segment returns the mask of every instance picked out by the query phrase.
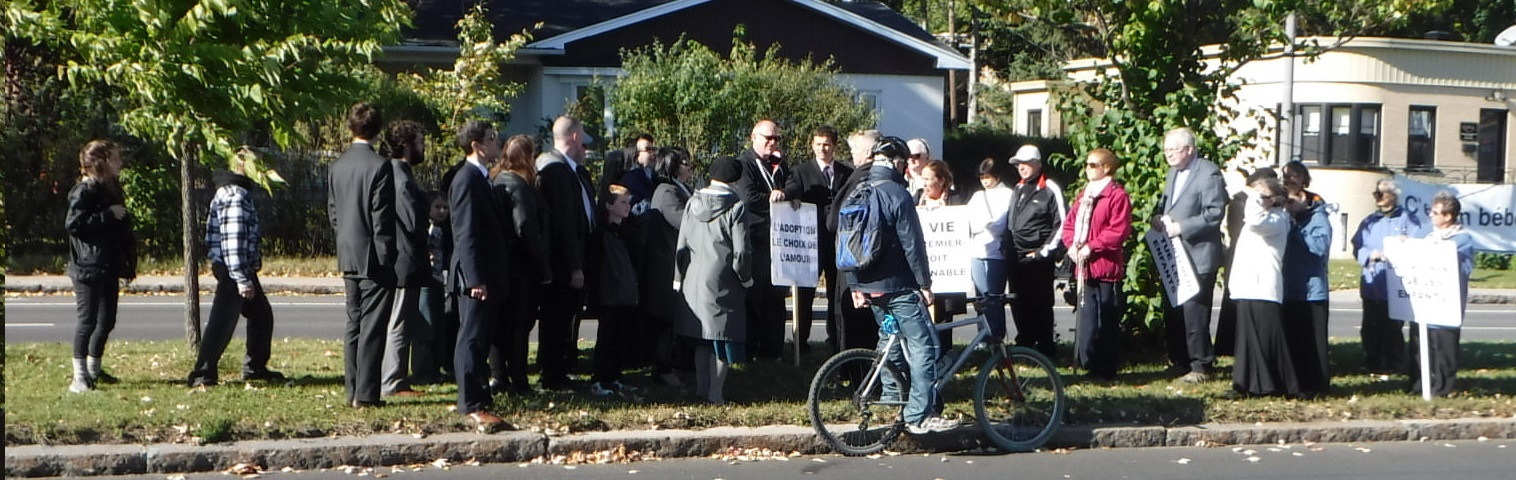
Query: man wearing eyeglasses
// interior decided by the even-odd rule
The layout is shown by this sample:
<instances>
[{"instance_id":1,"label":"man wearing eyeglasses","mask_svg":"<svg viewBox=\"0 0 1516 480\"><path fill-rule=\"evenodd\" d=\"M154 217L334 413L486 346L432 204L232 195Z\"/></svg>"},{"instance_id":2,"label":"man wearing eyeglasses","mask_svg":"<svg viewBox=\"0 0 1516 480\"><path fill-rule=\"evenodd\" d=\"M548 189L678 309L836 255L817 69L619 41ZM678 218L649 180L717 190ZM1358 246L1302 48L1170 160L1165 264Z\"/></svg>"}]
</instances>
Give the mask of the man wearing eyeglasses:
<instances>
[{"instance_id":1,"label":"man wearing eyeglasses","mask_svg":"<svg viewBox=\"0 0 1516 480\"><path fill-rule=\"evenodd\" d=\"M735 185L751 217L748 229L753 256L753 265L760 266L753 271L754 285L747 297L749 356L757 358L778 359L782 357L785 318L784 289L774 288L769 268L771 251L769 229L770 204L786 200L783 189L791 174L790 168L783 160L779 145L781 139L779 126L766 118L756 123L750 134L751 148L736 156L742 168L742 175Z\"/></svg>"},{"instance_id":2,"label":"man wearing eyeglasses","mask_svg":"<svg viewBox=\"0 0 1516 480\"><path fill-rule=\"evenodd\" d=\"M1167 350L1171 365L1164 373L1179 377L1184 383L1198 383L1210 380L1215 357L1210 332L1210 318L1217 272L1223 261L1221 225L1228 201L1221 171L1215 164L1198 156L1194 133L1186 128L1178 128L1165 133L1164 156L1169 166L1159 207L1161 213L1153 221L1153 227L1171 238L1178 237L1192 261L1200 292L1177 306L1171 298L1166 300L1165 322Z\"/></svg>"},{"instance_id":3,"label":"man wearing eyeglasses","mask_svg":"<svg viewBox=\"0 0 1516 480\"><path fill-rule=\"evenodd\" d=\"M1363 314L1360 332L1362 346L1365 353L1365 369L1372 373L1386 374L1403 372L1406 366L1404 357L1405 341L1401 330L1402 322L1389 319L1387 295L1387 263L1381 251L1388 237L1403 237L1418 238L1424 236L1429 229L1426 221L1413 210L1404 208L1399 203L1399 186L1391 179L1382 179L1371 193L1378 209L1363 219L1352 239L1355 256L1362 268L1360 279L1360 294L1363 304Z\"/></svg>"},{"instance_id":4,"label":"man wearing eyeglasses","mask_svg":"<svg viewBox=\"0 0 1516 480\"><path fill-rule=\"evenodd\" d=\"M647 212L656 184L654 170L656 159L657 147L651 135L643 134L638 136L634 144L632 154L636 164L619 176L619 184L627 189L630 196L632 218L636 218ZM606 195L607 188L602 188L600 195Z\"/></svg>"}]
</instances>

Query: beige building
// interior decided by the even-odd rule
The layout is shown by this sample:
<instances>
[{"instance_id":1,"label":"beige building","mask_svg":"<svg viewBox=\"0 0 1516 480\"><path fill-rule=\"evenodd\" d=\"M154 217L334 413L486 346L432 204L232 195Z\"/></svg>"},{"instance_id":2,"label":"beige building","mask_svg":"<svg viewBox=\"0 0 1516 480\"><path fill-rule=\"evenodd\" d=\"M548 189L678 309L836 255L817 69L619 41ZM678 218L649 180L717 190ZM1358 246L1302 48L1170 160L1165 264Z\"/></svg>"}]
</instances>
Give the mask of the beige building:
<instances>
[{"instance_id":1,"label":"beige building","mask_svg":"<svg viewBox=\"0 0 1516 480\"><path fill-rule=\"evenodd\" d=\"M1516 115L1516 47L1414 39L1356 38L1310 61L1294 58L1293 123L1289 137L1277 135L1277 123L1232 125L1242 130L1259 129L1260 144L1225 163L1257 165L1299 159L1312 168L1315 179L1312 189L1338 206L1335 255L1348 255L1345 241L1373 206L1369 194L1374 180L1395 172L1429 184L1516 183ZM1288 57L1252 61L1234 73L1234 81L1243 85L1238 94L1239 107L1279 112L1284 98ZM1052 84L1045 81L1011 83L1018 134L1062 135L1062 124L1050 98ZM1067 69L1072 81L1093 81L1096 69L1109 67L1108 61L1088 59L1071 62ZM1323 46L1335 39L1319 38Z\"/></svg>"}]
</instances>

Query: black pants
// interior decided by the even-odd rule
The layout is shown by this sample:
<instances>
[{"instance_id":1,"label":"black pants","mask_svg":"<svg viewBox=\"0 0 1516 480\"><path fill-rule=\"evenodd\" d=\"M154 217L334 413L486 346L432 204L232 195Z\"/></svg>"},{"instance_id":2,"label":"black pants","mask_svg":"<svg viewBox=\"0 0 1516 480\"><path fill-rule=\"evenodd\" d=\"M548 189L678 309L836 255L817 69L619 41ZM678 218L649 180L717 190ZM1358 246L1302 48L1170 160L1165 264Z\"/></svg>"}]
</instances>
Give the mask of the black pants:
<instances>
[{"instance_id":1,"label":"black pants","mask_svg":"<svg viewBox=\"0 0 1516 480\"><path fill-rule=\"evenodd\" d=\"M755 358L778 359L783 356L784 328L786 323L784 298L787 293L787 288L773 286L770 268L771 252L769 245L769 237L766 222L761 233L749 232L753 239L753 287L749 289L746 297L748 354Z\"/></svg>"},{"instance_id":2,"label":"black pants","mask_svg":"<svg viewBox=\"0 0 1516 480\"><path fill-rule=\"evenodd\" d=\"M583 306L584 294L582 290L571 288L566 281L552 283L543 289L538 310L538 349L537 362L541 370L541 382L546 383L562 382L567 380L569 368L578 355L577 340L574 334L574 325Z\"/></svg>"},{"instance_id":3,"label":"black pants","mask_svg":"<svg viewBox=\"0 0 1516 480\"><path fill-rule=\"evenodd\" d=\"M636 320L636 306L603 306L597 306L596 311L599 315L598 329L593 362L594 373L593 377L595 382L611 382L620 380L624 369L633 363L629 354L632 341L638 338L640 328Z\"/></svg>"},{"instance_id":4,"label":"black pants","mask_svg":"<svg viewBox=\"0 0 1516 480\"><path fill-rule=\"evenodd\" d=\"M1362 346L1365 353L1365 368L1371 372L1382 373L1397 373L1405 371L1405 341L1401 328L1403 322L1389 318L1387 301L1363 299L1363 313L1360 333Z\"/></svg>"},{"instance_id":5,"label":"black pants","mask_svg":"<svg viewBox=\"0 0 1516 480\"><path fill-rule=\"evenodd\" d=\"M1121 291L1119 282L1107 282L1091 280L1086 282L1081 291L1083 302L1079 305L1076 347L1077 362L1093 376L1109 378L1114 376L1120 368L1119 351L1123 342L1121 341L1122 331L1120 327L1124 306L1119 299Z\"/></svg>"},{"instance_id":6,"label":"black pants","mask_svg":"<svg viewBox=\"0 0 1516 480\"><path fill-rule=\"evenodd\" d=\"M426 326L423 330L429 332L430 344L424 348L418 343L413 351L412 374L415 379L414 383L440 383L447 377L453 377L453 357L458 325L456 302L456 297L441 286L422 286L420 292L419 307ZM430 352L430 361L417 356Z\"/></svg>"},{"instance_id":7,"label":"black pants","mask_svg":"<svg viewBox=\"0 0 1516 480\"><path fill-rule=\"evenodd\" d=\"M839 288L837 271L835 267L835 234L827 232L821 228L818 237L818 264L822 278L828 290L828 297L825 310L826 316L825 322L827 335L826 340L831 348L837 349L837 338L834 334L838 317L838 296ZM798 336L797 341L803 345L809 341L815 314L811 306L815 298L816 288L800 288L795 302L799 315Z\"/></svg>"},{"instance_id":8,"label":"black pants","mask_svg":"<svg viewBox=\"0 0 1516 480\"><path fill-rule=\"evenodd\" d=\"M839 351L856 348L873 349L877 347L879 326L875 319L871 307L866 307L859 308L854 306L850 290L844 285L839 284L836 295L832 295L842 328L840 333L834 333L834 338L840 338Z\"/></svg>"},{"instance_id":9,"label":"black pants","mask_svg":"<svg viewBox=\"0 0 1516 480\"><path fill-rule=\"evenodd\" d=\"M119 294L119 287L116 278L108 278L89 282L72 281L75 292L78 318L73 347L73 358L102 357L105 345L116 324L117 310Z\"/></svg>"},{"instance_id":10,"label":"black pants","mask_svg":"<svg viewBox=\"0 0 1516 480\"><path fill-rule=\"evenodd\" d=\"M383 285L366 276L349 274L344 276L348 317L344 338L345 385L349 402L377 403L380 399L382 375L382 363L388 323L394 302L394 287Z\"/></svg>"},{"instance_id":11,"label":"black pants","mask_svg":"<svg viewBox=\"0 0 1516 480\"><path fill-rule=\"evenodd\" d=\"M240 315L247 318L246 333L246 354L242 368L244 374L266 371L271 348L274 314L256 273L251 280L255 292L252 299L246 299L240 295L237 283L230 277L225 265L212 263L212 272L217 281L212 308L206 323L197 357L191 378L218 380L218 363L234 333Z\"/></svg>"},{"instance_id":12,"label":"black pants","mask_svg":"<svg viewBox=\"0 0 1516 480\"><path fill-rule=\"evenodd\" d=\"M541 291L540 285L534 285L526 281L517 281L512 284L511 294L500 304L500 321L494 335L494 340L489 357L491 376L498 382L508 384L515 388L522 389L528 388L528 365L529 335L536 321L538 296Z\"/></svg>"},{"instance_id":13,"label":"black pants","mask_svg":"<svg viewBox=\"0 0 1516 480\"><path fill-rule=\"evenodd\" d=\"M1057 363L1057 350L1054 335L1054 319L1053 314L1054 292L1053 286L1054 268L1053 262L1046 258L1032 258L1018 257L1014 260L1007 259L1008 276L1011 292L1017 296L1011 305L1012 318L1017 329L1015 341L1017 345L1028 347L1036 350Z\"/></svg>"},{"instance_id":14,"label":"black pants","mask_svg":"<svg viewBox=\"0 0 1516 480\"><path fill-rule=\"evenodd\" d=\"M1328 392L1330 388L1331 371L1329 362L1328 325L1329 306L1326 300L1320 301L1288 301L1283 304L1282 320L1301 392L1307 394L1323 394Z\"/></svg>"},{"instance_id":15,"label":"black pants","mask_svg":"<svg viewBox=\"0 0 1516 480\"><path fill-rule=\"evenodd\" d=\"M488 409L493 402L488 386L489 373L488 358L494 332L494 326L499 320L500 298L507 293L499 290L482 301L460 293L459 300L460 320L454 359L455 378L458 386L457 413L466 414Z\"/></svg>"},{"instance_id":16,"label":"black pants","mask_svg":"<svg viewBox=\"0 0 1516 480\"><path fill-rule=\"evenodd\" d=\"M1427 338L1429 351L1430 383L1431 392L1435 396L1446 396L1453 391L1458 368L1459 348L1461 329L1457 327L1443 327L1429 326ZM1419 395L1421 391L1419 357L1419 346L1413 350L1417 363L1410 368L1411 393ZM1420 325L1412 325L1411 336L1413 343L1419 341Z\"/></svg>"},{"instance_id":17,"label":"black pants","mask_svg":"<svg viewBox=\"0 0 1516 480\"><path fill-rule=\"evenodd\" d=\"M1210 319L1214 293L1216 273L1196 274L1200 292L1181 305L1174 305L1172 299L1166 298L1167 309L1164 314L1167 349L1170 362L1177 366L1188 366L1191 372L1209 373L1214 363L1215 358L1210 329Z\"/></svg>"}]
</instances>

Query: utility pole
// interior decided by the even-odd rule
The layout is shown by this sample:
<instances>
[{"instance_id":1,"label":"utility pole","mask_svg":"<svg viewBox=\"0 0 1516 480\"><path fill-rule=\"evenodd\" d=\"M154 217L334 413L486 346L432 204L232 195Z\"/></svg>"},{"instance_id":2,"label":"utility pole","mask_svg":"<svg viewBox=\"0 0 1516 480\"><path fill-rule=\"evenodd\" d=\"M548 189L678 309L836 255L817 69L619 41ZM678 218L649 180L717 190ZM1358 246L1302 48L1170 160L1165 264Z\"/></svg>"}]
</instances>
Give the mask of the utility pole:
<instances>
[{"instance_id":1,"label":"utility pole","mask_svg":"<svg viewBox=\"0 0 1516 480\"><path fill-rule=\"evenodd\" d=\"M1279 120L1279 127L1276 133L1279 139L1279 147L1275 157L1275 166L1280 166L1294 159L1294 110L1293 100L1296 30L1297 14L1292 11L1287 15L1285 29L1287 42L1284 47L1285 66L1283 76L1283 90Z\"/></svg>"}]
</instances>

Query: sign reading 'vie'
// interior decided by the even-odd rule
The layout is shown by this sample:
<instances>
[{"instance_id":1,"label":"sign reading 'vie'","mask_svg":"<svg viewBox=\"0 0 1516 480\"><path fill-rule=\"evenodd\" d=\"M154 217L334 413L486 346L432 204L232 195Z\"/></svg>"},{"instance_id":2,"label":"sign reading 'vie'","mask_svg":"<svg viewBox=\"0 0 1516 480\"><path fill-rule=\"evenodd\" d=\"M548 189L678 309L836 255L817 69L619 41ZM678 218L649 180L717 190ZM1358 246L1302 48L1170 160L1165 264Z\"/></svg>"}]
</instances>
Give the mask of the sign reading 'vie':
<instances>
[{"instance_id":1,"label":"sign reading 'vie'","mask_svg":"<svg viewBox=\"0 0 1516 480\"><path fill-rule=\"evenodd\" d=\"M1456 247L1452 241L1442 241L1426 238L1406 238L1391 237L1385 239L1383 253L1391 265L1387 277L1389 314L1391 318L1441 326L1461 326L1463 310Z\"/></svg>"},{"instance_id":2,"label":"sign reading 'vie'","mask_svg":"<svg viewBox=\"0 0 1516 480\"><path fill-rule=\"evenodd\" d=\"M951 206L932 209L917 209L925 240L932 280L932 292L937 293L966 293L974 291L969 271L972 259L971 254L973 250L967 247L971 238L966 207L960 206Z\"/></svg>"}]
</instances>

